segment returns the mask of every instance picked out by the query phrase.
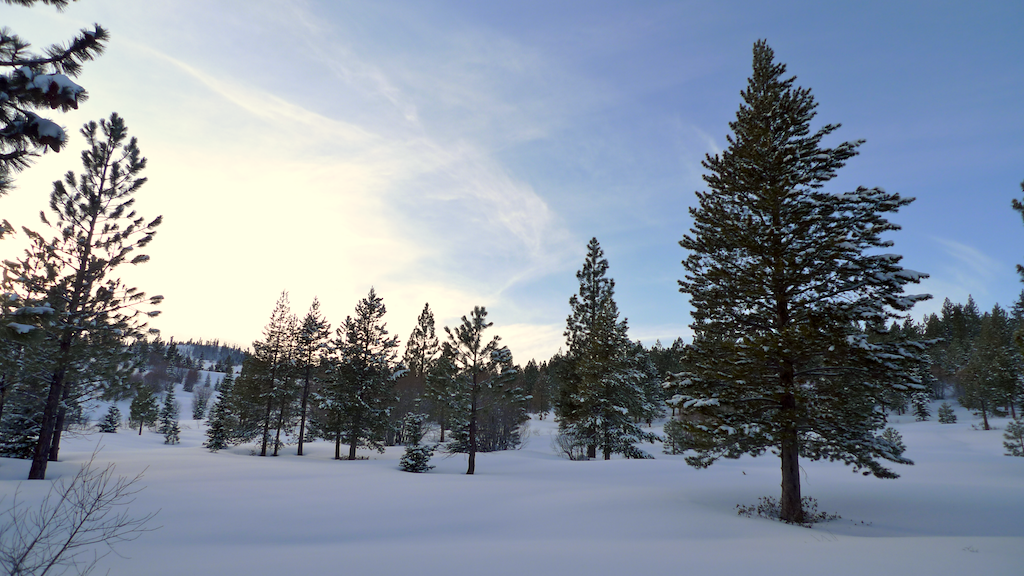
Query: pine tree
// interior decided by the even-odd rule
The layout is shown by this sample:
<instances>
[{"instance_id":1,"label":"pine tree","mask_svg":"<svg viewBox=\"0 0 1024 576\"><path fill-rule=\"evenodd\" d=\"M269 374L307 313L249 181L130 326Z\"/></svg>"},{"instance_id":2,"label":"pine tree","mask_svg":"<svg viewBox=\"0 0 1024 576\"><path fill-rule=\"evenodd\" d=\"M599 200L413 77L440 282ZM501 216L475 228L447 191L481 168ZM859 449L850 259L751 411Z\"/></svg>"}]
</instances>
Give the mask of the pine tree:
<instances>
[{"instance_id":1,"label":"pine tree","mask_svg":"<svg viewBox=\"0 0 1024 576\"><path fill-rule=\"evenodd\" d=\"M435 445L422 445L424 433L423 426L427 415L411 412L403 418L403 437L405 441L405 452L400 461L400 469L407 472L424 473L435 467L429 465L429 461L432 456Z\"/></svg>"},{"instance_id":2,"label":"pine tree","mask_svg":"<svg viewBox=\"0 0 1024 576\"><path fill-rule=\"evenodd\" d=\"M133 425L138 425L139 429L139 435L141 435L144 427L148 425L151 426L155 424L159 416L159 407L155 396L152 390L148 385L143 384L138 387L135 397L130 406L130 413L129 420Z\"/></svg>"},{"instance_id":3,"label":"pine tree","mask_svg":"<svg viewBox=\"0 0 1024 576\"><path fill-rule=\"evenodd\" d=\"M103 419L99 425L99 432L104 433L116 433L121 421L121 413L117 406L112 404L109 408Z\"/></svg>"},{"instance_id":4,"label":"pine tree","mask_svg":"<svg viewBox=\"0 0 1024 576\"><path fill-rule=\"evenodd\" d=\"M408 340L402 362L414 377L425 377L432 367L434 362L440 353L441 347L435 331L435 323L433 314L428 303L426 303Z\"/></svg>"},{"instance_id":5,"label":"pine tree","mask_svg":"<svg viewBox=\"0 0 1024 576\"><path fill-rule=\"evenodd\" d=\"M1007 451L1006 455L1011 456L1024 457L1024 420L1020 419L1014 419L1008 423L1004 431L1004 447Z\"/></svg>"},{"instance_id":6,"label":"pine tree","mask_svg":"<svg viewBox=\"0 0 1024 576\"><path fill-rule=\"evenodd\" d=\"M203 445L212 452L216 452L240 441L247 441L253 434L249 434L243 425L237 408L239 399L235 392L235 380L229 372L221 381L218 397L210 411L209 426L206 432L207 440Z\"/></svg>"},{"instance_id":7,"label":"pine tree","mask_svg":"<svg viewBox=\"0 0 1024 576\"><path fill-rule=\"evenodd\" d=\"M973 343L970 358L958 377L964 391L959 403L968 408L975 409L982 416L985 430L989 430L990 426L988 418L1000 405L1009 407L1009 411L1015 415L1015 405L1020 393L1020 360L1019 355L1012 342L1012 335L1007 316L1004 310L997 303L991 312L987 313L981 318L979 335Z\"/></svg>"},{"instance_id":8,"label":"pine tree","mask_svg":"<svg viewBox=\"0 0 1024 576\"><path fill-rule=\"evenodd\" d=\"M457 378L457 370L450 357L443 353L433 361L425 375L424 398L428 401L433 419L438 423L440 430L439 442L445 442L445 429L451 429L453 399L456 395Z\"/></svg>"},{"instance_id":9,"label":"pine tree","mask_svg":"<svg viewBox=\"0 0 1024 576\"><path fill-rule=\"evenodd\" d=\"M80 384L90 380L96 365L127 378L133 369L125 341L142 338L145 317L157 314L140 312L139 304L157 305L163 297L146 298L145 293L125 286L111 273L124 263L139 264L149 259L137 251L151 241L162 218L147 222L133 210L134 195L147 180L139 175L146 165L135 138L128 139L125 122L115 113L108 120L87 123L81 131L88 144L82 155L84 171L80 177L69 171L63 181L55 182L49 203L56 220L53 224L41 213L43 223L53 228L56 236L51 240L26 229L30 244L22 260L3 262L8 276L19 280L19 292L56 310L48 329L54 343L55 363L42 411L41 432L28 478L44 479L47 461L57 459L63 418L69 408L77 404L75 393L87 393Z\"/></svg>"},{"instance_id":10,"label":"pine tree","mask_svg":"<svg viewBox=\"0 0 1024 576\"><path fill-rule=\"evenodd\" d=\"M303 386L301 395L300 416L297 455L303 455L303 446L305 439L309 400L311 392L315 392L320 384L325 355L329 352L330 338L330 324L321 316L319 299L314 298L309 311L302 321L296 336L296 351L297 369L302 378Z\"/></svg>"},{"instance_id":11,"label":"pine tree","mask_svg":"<svg viewBox=\"0 0 1024 576\"><path fill-rule=\"evenodd\" d=\"M165 394L164 401L159 416L159 431L165 438L165 444L178 444L180 440L180 428L178 423L178 419L180 410L175 398L173 385Z\"/></svg>"},{"instance_id":12,"label":"pine tree","mask_svg":"<svg viewBox=\"0 0 1024 576\"><path fill-rule=\"evenodd\" d=\"M355 460L357 447L363 446L383 452L389 412L395 401L394 382L398 369L397 357L398 338L389 335L383 318L387 310L382 300L371 287L367 297L357 303L354 317L348 316L337 331L335 346L338 355L335 361L333 380L324 386L324 393L321 397L321 409L327 413L335 442L335 458L340 460L340 444L343 439L349 448L348 459Z\"/></svg>"},{"instance_id":13,"label":"pine tree","mask_svg":"<svg viewBox=\"0 0 1024 576\"><path fill-rule=\"evenodd\" d=\"M57 153L67 141L66 134L55 122L39 116L36 111L46 109L68 111L87 99L86 91L70 79L80 74L82 63L93 59L102 52L109 36L106 30L95 24L92 29L84 29L66 45L53 44L40 53L31 50L29 44L5 28L0 35L0 91L4 96L0 101L0 196L5 193L10 184L9 175L26 167L32 157L37 156L47 148ZM44 4L54 5L60 10L67 6L68 0L43 0ZM32 5L37 0L7 0L8 4Z\"/></svg>"},{"instance_id":14,"label":"pine tree","mask_svg":"<svg viewBox=\"0 0 1024 576\"><path fill-rule=\"evenodd\" d=\"M556 407L560 432L586 442L588 458L594 458L599 448L607 461L614 452L630 457L650 458L647 453L635 447L635 443L656 440L658 436L642 430L636 422L650 418L656 409L648 403L645 388L651 376L643 372L646 362L637 358L633 344L628 340L626 319L619 321L617 305L614 300L614 280L606 277L608 263L597 240L593 238L588 245L588 250L583 266L576 275L580 284L579 293L570 298L571 313L567 320L566 336L569 350L563 384Z\"/></svg>"},{"instance_id":15,"label":"pine tree","mask_svg":"<svg viewBox=\"0 0 1024 576\"><path fill-rule=\"evenodd\" d=\"M943 402L940 406L937 412L938 421L943 424L949 424L956 423L957 419L953 407L947 402Z\"/></svg>"},{"instance_id":16,"label":"pine tree","mask_svg":"<svg viewBox=\"0 0 1024 576\"><path fill-rule=\"evenodd\" d=\"M927 421L931 418L931 413L929 405L929 399L927 393L923 392L918 392L913 394L911 401L916 421Z\"/></svg>"},{"instance_id":17,"label":"pine tree","mask_svg":"<svg viewBox=\"0 0 1024 576\"><path fill-rule=\"evenodd\" d=\"M894 387L919 388L909 371L920 359L921 344L877 338L888 322L929 296L903 294L904 286L927 276L899 267L900 256L877 252L892 245L880 235L899 228L885 218L912 201L876 188L833 194L819 190L856 152L859 140L824 149L820 141L839 126L827 125L810 133L816 105L809 89L795 87L764 40L754 45L753 69L725 151L703 161L709 192L697 192L699 206L690 210L695 225L679 244L687 250L685 279L680 281L680 291L690 295L693 311L695 372L682 389L683 405L692 418L685 427L694 438L696 455L686 458L689 464L703 469L722 457L757 456L771 450L780 456L782 471L781 520L802 523L799 458L838 460L881 478L897 477L879 459L907 464L911 461L894 454L892 443L877 435L885 420L877 410L879 392Z\"/></svg>"},{"instance_id":18,"label":"pine tree","mask_svg":"<svg viewBox=\"0 0 1024 576\"><path fill-rule=\"evenodd\" d=\"M497 335L485 342L483 332L494 324L486 321L487 312L484 307L476 306L468 318L463 315L460 325L453 329L444 327L449 340L445 343L444 356L451 362L456 374L451 390L451 403L457 424L449 450L468 453L468 475L475 474L476 455L480 443L479 432L481 416L489 406L488 397L490 392L501 392L516 374L510 350L505 346L500 346L500 339Z\"/></svg>"},{"instance_id":19,"label":"pine tree","mask_svg":"<svg viewBox=\"0 0 1024 576\"><path fill-rule=\"evenodd\" d=\"M248 363L243 363L243 372L249 385L239 386L239 391L248 396L245 401L262 406L260 425L262 430L260 456L266 456L269 444L273 446L272 456L277 456L282 445L281 436L290 432L295 414L295 405L300 391L295 380L295 344L297 321L290 311L287 292L283 291L276 303L269 322L263 331L263 339L253 343L253 351Z\"/></svg>"}]
</instances>

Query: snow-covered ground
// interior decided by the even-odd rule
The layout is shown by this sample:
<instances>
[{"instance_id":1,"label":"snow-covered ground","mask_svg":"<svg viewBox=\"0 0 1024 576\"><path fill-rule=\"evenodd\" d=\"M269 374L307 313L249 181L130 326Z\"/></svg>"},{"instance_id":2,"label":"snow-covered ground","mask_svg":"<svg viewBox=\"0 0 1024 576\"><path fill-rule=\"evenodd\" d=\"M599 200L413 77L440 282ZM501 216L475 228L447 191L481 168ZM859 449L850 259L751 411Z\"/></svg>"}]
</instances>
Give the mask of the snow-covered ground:
<instances>
[{"instance_id":1,"label":"snow-covered ground","mask_svg":"<svg viewBox=\"0 0 1024 576\"><path fill-rule=\"evenodd\" d=\"M803 462L802 493L817 498L820 509L843 517L810 529L736 515L736 504L754 504L760 496L778 497L780 474L776 456L722 461L705 470L691 469L680 456L663 455L655 445L655 460L573 462L556 457L550 443L551 419L533 422L530 440L522 450L478 455L476 476L465 476L466 456L435 456L430 474L407 474L396 469L403 448L359 452L366 460L334 462L331 443L313 443L300 458L291 445L280 458L251 457L251 445L211 454L201 446L205 425L182 419L182 444L168 447L156 432L85 435L64 441L60 462L50 464L48 477L70 476L100 444L99 462L115 461L120 475L133 475L145 469L144 488L130 508L139 514L160 510L154 524L162 527L118 548L128 558L106 557L99 568L114 575L250 574L463 575L585 574L828 575L898 574L999 576L1024 574L1024 459L1003 456L1001 429L1007 420L993 420L999 430L979 431L979 420L957 406L958 423L914 422L909 416L893 419L917 465L896 467L900 480L866 478L837 463ZM21 499L39 499L50 482L27 482L28 461L0 459L0 493L11 495L20 482ZM178 393L183 418L190 415L190 394Z\"/></svg>"}]
</instances>

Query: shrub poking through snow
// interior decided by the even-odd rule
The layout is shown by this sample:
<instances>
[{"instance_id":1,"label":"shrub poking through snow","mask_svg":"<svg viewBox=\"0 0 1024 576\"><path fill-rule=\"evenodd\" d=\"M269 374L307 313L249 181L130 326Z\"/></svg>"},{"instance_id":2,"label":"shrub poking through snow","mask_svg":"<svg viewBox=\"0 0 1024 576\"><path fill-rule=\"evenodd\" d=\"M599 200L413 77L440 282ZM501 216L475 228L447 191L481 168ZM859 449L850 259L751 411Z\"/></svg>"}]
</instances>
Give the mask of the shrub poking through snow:
<instances>
[{"instance_id":1,"label":"shrub poking through snow","mask_svg":"<svg viewBox=\"0 0 1024 576\"><path fill-rule=\"evenodd\" d=\"M736 505L738 515L749 518L758 517L773 520L777 520L792 524L797 524L808 527L815 523L821 523L841 519L840 515L834 513L818 512L817 507L817 500L810 497L801 497L801 503L804 521L799 523L790 522L781 519L781 507L779 502L771 497L763 497L758 500L758 505Z\"/></svg>"},{"instance_id":2,"label":"shrub poking through snow","mask_svg":"<svg viewBox=\"0 0 1024 576\"><path fill-rule=\"evenodd\" d=\"M956 423L957 419L953 409L952 405L947 402L944 402L939 408L937 413L939 422L943 424L949 424Z\"/></svg>"},{"instance_id":3,"label":"shrub poking through snow","mask_svg":"<svg viewBox=\"0 0 1024 576\"><path fill-rule=\"evenodd\" d=\"M911 399L912 408L916 421L928 421L931 416L928 394L924 392L918 392L913 395Z\"/></svg>"},{"instance_id":4,"label":"shrub poking through snow","mask_svg":"<svg viewBox=\"0 0 1024 576\"><path fill-rule=\"evenodd\" d=\"M400 462L400 469L407 472L420 473L426 472L434 467L428 464L436 445L431 444L425 445L421 443L424 435L423 425L426 415L415 413L408 413L403 420L403 435L406 441L406 448Z\"/></svg>"}]
</instances>

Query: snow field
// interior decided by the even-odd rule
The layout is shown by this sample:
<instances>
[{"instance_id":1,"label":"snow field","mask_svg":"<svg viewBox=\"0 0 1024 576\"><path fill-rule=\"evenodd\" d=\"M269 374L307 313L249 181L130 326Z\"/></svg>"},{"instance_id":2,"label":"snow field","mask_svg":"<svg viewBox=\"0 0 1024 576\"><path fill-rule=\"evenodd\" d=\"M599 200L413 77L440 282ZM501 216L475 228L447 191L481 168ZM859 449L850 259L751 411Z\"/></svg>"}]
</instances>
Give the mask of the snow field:
<instances>
[{"instance_id":1,"label":"snow field","mask_svg":"<svg viewBox=\"0 0 1024 576\"><path fill-rule=\"evenodd\" d=\"M292 445L278 458L250 456L251 444L213 454L203 448L205 425L183 418L190 414L191 394L178 391L183 414L181 444L169 447L156 432L82 435L64 441L61 461L50 465L48 478L71 475L99 444L98 462L116 461L120 475L133 475L145 469L144 490L130 506L139 515L159 509L158 530L118 547L127 558L104 558L100 573L162 575L201 574L375 574L466 575L579 574L608 575L658 573L820 575L906 574L999 576L1024 574L1024 458L1003 457L1001 430L1007 420L995 419L996 431L974 430L979 421L957 406L958 423L916 422L909 415L893 418L916 466L898 466L899 480L865 478L839 463L803 462L802 494L817 498L820 510L839 513L843 518L810 529L736 515L736 504L754 504L760 496L778 497L780 477L778 457L741 458L698 471L653 446L656 459L573 462L556 457L550 445L551 419L531 422L532 436L523 450L478 455L477 475L465 476L466 456L434 455L432 472L414 475L397 470L403 447L391 447L383 454L360 450L366 460L334 461L331 442L306 444L307 455L298 458ZM9 496L20 483L20 498L37 502L50 482L24 482L30 462L5 459L0 460L0 490ZM106 410L92 412L94 421Z\"/></svg>"}]
</instances>

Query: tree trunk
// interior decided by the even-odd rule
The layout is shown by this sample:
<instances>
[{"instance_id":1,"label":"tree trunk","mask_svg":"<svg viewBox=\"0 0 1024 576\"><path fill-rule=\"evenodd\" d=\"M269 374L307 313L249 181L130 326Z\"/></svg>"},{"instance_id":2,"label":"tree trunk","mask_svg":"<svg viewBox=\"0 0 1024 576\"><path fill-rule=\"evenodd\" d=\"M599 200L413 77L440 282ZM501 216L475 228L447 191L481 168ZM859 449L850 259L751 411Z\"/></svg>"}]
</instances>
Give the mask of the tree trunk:
<instances>
[{"instance_id":1,"label":"tree trunk","mask_svg":"<svg viewBox=\"0 0 1024 576\"><path fill-rule=\"evenodd\" d=\"M597 447L594 443L587 446L587 460L596 459L596 453Z\"/></svg>"},{"instance_id":2,"label":"tree trunk","mask_svg":"<svg viewBox=\"0 0 1024 576\"><path fill-rule=\"evenodd\" d=\"M356 450L358 442L358 431L360 423L359 419L355 419L347 439L349 442L349 453L348 460L356 460Z\"/></svg>"},{"instance_id":3,"label":"tree trunk","mask_svg":"<svg viewBox=\"0 0 1024 576\"><path fill-rule=\"evenodd\" d=\"M52 375L47 399L43 409L39 437L33 455L33 459L30 469L28 479L45 479L49 453L53 436L54 427L59 410L61 398L63 394L66 360L58 364L58 368ZM70 337L61 340L61 356L66 358L71 346Z\"/></svg>"},{"instance_id":4,"label":"tree trunk","mask_svg":"<svg viewBox=\"0 0 1024 576\"><path fill-rule=\"evenodd\" d=\"M310 384L310 378L308 373L307 373L303 390L300 413L300 428L298 442L297 455L302 456L303 454L303 449L308 399Z\"/></svg>"},{"instance_id":5,"label":"tree trunk","mask_svg":"<svg viewBox=\"0 0 1024 576\"><path fill-rule=\"evenodd\" d=\"M804 521L801 498L799 471L799 445L795 433L791 435L787 432L787 438L783 440L781 448L782 474L782 490L780 519L787 522L800 523Z\"/></svg>"},{"instance_id":6,"label":"tree trunk","mask_svg":"<svg viewBox=\"0 0 1024 576\"><path fill-rule=\"evenodd\" d=\"M341 440L341 433L339 430L336 435L335 444L335 453L334 460L341 460L341 454L340 450Z\"/></svg>"},{"instance_id":7,"label":"tree trunk","mask_svg":"<svg viewBox=\"0 0 1024 576\"><path fill-rule=\"evenodd\" d=\"M67 401L70 395L70 386L65 384L61 403L55 424L48 457L48 461L58 461L59 449L62 433L65 427L66 416L67 412Z\"/></svg>"},{"instance_id":8,"label":"tree trunk","mask_svg":"<svg viewBox=\"0 0 1024 576\"><path fill-rule=\"evenodd\" d=\"M140 418L140 422L139 435L142 435L143 428L145 424L144 418Z\"/></svg>"},{"instance_id":9,"label":"tree trunk","mask_svg":"<svg viewBox=\"0 0 1024 576\"><path fill-rule=\"evenodd\" d=\"M266 457L267 453L267 447L269 439L269 432L270 420L272 409L272 398L268 397L263 426L262 444L260 456Z\"/></svg>"},{"instance_id":10,"label":"tree trunk","mask_svg":"<svg viewBox=\"0 0 1024 576\"><path fill-rule=\"evenodd\" d=\"M284 415L284 404L285 400L282 398L282 405L280 410L277 424L276 429L275 439L273 451L273 456L278 456L280 444L280 437L281 431L283 427Z\"/></svg>"},{"instance_id":11,"label":"tree trunk","mask_svg":"<svg viewBox=\"0 0 1024 576\"><path fill-rule=\"evenodd\" d=\"M477 446L477 418L478 390L477 381L478 375L474 369L471 397L471 406L469 426L468 432L469 436L469 454L467 475L471 475L475 473L475 465Z\"/></svg>"},{"instance_id":12,"label":"tree trunk","mask_svg":"<svg viewBox=\"0 0 1024 576\"><path fill-rule=\"evenodd\" d=\"M988 431L990 428L989 422L987 416L987 403L983 398L981 401L981 409L983 418L984 426L984 430Z\"/></svg>"}]
</instances>

